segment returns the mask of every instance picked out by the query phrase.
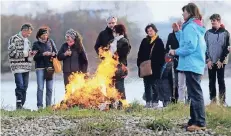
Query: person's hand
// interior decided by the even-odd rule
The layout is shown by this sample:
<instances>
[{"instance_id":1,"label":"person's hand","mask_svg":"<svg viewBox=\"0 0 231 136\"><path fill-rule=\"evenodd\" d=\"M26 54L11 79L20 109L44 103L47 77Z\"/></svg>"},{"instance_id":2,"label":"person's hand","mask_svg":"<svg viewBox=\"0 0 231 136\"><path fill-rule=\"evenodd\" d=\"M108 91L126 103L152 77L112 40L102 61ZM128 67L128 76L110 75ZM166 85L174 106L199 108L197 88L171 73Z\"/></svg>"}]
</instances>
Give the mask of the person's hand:
<instances>
[{"instance_id":1,"label":"person's hand","mask_svg":"<svg viewBox=\"0 0 231 136\"><path fill-rule=\"evenodd\" d=\"M218 69L223 68L223 63L222 63L219 61L218 60L216 64L217 64Z\"/></svg>"},{"instance_id":2,"label":"person's hand","mask_svg":"<svg viewBox=\"0 0 231 136\"><path fill-rule=\"evenodd\" d=\"M71 56L71 54L72 52L68 50L63 54L66 56Z\"/></svg>"},{"instance_id":3,"label":"person's hand","mask_svg":"<svg viewBox=\"0 0 231 136\"><path fill-rule=\"evenodd\" d=\"M29 56L35 56L37 52L38 51L29 51Z\"/></svg>"},{"instance_id":4,"label":"person's hand","mask_svg":"<svg viewBox=\"0 0 231 136\"><path fill-rule=\"evenodd\" d=\"M209 69L212 69L213 64L212 61L208 61L207 66Z\"/></svg>"},{"instance_id":5,"label":"person's hand","mask_svg":"<svg viewBox=\"0 0 231 136\"><path fill-rule=\"evenodd\" d=\"M228 46L228 49L231 54L231 46Z\"/></svg>"},{"instance_id":6,"label":"person's hand","mask_svg":"<svg viewBox=\"0 0 231 136\"><path fill-rule=\"evenodd\" d=\"M175 51L176 50L171 50L170 49L169 54L173 56L176 54Z\"/></svg>"},{"instance_id":7,"label":"person's hand","mask_svg":"<svg viewBox=\"0 0 231 136\"><path fill-rule=\"evenodd\" d=\"M52 56L55 56L57 54L54 52L53 51Z\"/></svg>"},{"instance_id":8,"label":"person's hand","mask_svg":"<svg viewBox=\"0 0 231 136\"><path fill-rule=\"evenodd\" d=\"M178 32L180 29L179 25L177 23L173 23L172 26L172 30L173 28L174 32Z\"/></svg>"}]
</instances>

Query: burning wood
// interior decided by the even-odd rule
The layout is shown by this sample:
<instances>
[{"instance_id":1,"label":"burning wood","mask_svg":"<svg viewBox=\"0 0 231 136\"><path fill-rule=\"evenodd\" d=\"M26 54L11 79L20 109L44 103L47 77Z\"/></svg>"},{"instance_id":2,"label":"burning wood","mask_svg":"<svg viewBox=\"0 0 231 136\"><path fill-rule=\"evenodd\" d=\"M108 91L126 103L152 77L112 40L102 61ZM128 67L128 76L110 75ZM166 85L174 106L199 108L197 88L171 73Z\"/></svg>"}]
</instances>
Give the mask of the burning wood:
<instances>
[{"instance_id":1,"label":"burning wood","mask_svg":"<svg viewBox=\"0 0 231 136\"><path fill-rule=\"evenodd\" d=\"M100 55L104 58L99 65L96 72L92 77L86 78L86 75L82 73L73 73L69 78L70 82L66 87L67 92L66 93L63 101L60 103L54 106L54 109L67 109L72 107L77 106L81 108L91 108L103 110L107 110L111 108L114 108L119 109L123 107L121 106L127 106L127 104L125 100L121 100L121 95L116 89L114 84L113 83L113 76L114 76L117 69L118 61L118 57L112 57L112 54L108 51L103 51L103 49L100 49Z\"/></svg>"}]
</instances>

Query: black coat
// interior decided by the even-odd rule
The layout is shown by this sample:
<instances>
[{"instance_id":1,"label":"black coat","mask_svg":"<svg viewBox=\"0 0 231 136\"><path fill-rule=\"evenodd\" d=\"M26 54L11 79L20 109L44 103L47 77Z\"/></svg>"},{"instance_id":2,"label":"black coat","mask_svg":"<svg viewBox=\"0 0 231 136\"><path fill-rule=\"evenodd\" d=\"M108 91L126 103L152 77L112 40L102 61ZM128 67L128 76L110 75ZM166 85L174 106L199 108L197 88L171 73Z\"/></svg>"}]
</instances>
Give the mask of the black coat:
<instances>
[{"instance_id":1,"label":"black coat","mask_svg":"<svg viewBox=\"0 0 231 136\"><path fill-rule=\"evenodd\" d=\"M131 46L127 38L121 38L121 39L117 41L117 49L116 54L117 54L119 58L119 62L125 65L126 67L127 65L127 57L130 52L131 48ZM111 41L110 42L110 43L114 41L113 40Z\"/></svg>"},{"instance_id":2,"label":"black coat","mask_svg":"<svg viewBox=\"0 0 231 136\"><path fill-rule=\"evenodd\" d=\"M53 40L49 38L47 43L43 43L39 41L37 41L33 43L33 47L32 49L33 51L37 51L37 52L33 59L34 59L35 63L35 68L40 68L53 67L53 64L51 60L51 56L43 56L43 53L47 51L52 52L50 51L57 53L56 45L55 44Z\"/></svg>"},{"instance_id":3,"label":"black coat","mask_svg":"<svg viewBox=\"0 0 231 136\"><path fill-rule=\"evenodd\" d=\"M149 60L150 52L151 52L151 48L155 42L155 44L152 52L151 59L151 63L153 75L149 77L151 77L155 79L160 79L160 72L161 72L165 59L164 61L165 51L163 42L158 36L150 45L150 42L151 38L147 37L142 40L138 53L137 63L138 69L140 65L143 61Z\"/></svg>"},{"instance_id":4,"label":"black coat","mask_svg":"<svg viewBox=\"0 0 231 136\"><path fill-rule=\"evenodd\" d=\"M98 54L98 49L101 47L107 47L109 42L113 39L114 39L113 33L111 29L107 27L106 28L106 29L100 32L96 41L95 46L96 47L94 47L97 54Z\"/></svg>"},{"instance_id":5,"label":"black coat","mask_svg":"<svg viewBox=\"0 0 231 136\"><path fill-rule=\"evenodd\" d=\"M88 61L86 53L84 49L83 50L83 51L79 53L75 47L74 46L74 45L70 47L71 52L72 50L72 55L70 56L65 56L64 54L69 48L67 43L64 43L58 53L58 59L61 61L63 61L63 70L64 74L66 72L79 72L86 73L88 68Z\"/></svg>"},{"instance_id":6,"label":"black coat","mask_svg":"<svg viewBox=\"0 0 231 136\"><path fill-rule=\"evenodd\" d=\"M179 48L179 43L176 37L174 32L170 33L170 35L169 33L167 42L166 47L166 53L168 53L170 49L169 45L171 45L171 49L175 49L174 50ZM178 56L174 56L174 68L176 69L178 65L179 56L178 58Z\"/></svg>"}]
</instances>

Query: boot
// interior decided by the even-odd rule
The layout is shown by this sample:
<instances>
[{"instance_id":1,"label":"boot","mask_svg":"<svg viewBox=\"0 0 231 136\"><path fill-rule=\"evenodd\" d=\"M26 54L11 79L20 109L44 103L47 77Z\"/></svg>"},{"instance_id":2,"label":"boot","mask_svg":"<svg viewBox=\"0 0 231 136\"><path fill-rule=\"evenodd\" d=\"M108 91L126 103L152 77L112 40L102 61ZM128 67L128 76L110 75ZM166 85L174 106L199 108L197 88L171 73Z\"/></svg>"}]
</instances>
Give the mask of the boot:
<instances>
[{"instance_id":1,"label":"boot","mask_svg":"<svg viewBox=\"0 0 231 136\"><path fill-rule=\"evenodd\" d=\"M22 103L20 102L16 102L16 109L18 110L23 108Z\"/></svg>"}]
</instances>

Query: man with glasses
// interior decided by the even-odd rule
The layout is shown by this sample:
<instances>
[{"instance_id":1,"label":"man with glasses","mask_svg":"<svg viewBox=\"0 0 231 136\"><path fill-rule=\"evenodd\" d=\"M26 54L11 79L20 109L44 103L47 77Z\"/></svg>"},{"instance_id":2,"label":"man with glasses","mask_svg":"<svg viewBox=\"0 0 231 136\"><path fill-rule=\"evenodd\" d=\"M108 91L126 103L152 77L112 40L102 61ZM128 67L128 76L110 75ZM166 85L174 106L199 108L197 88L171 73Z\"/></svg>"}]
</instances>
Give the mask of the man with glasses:
<instances>
[{"instance_id":1,"label":"man with glasses","mask_svg":"<svg viewBox=\"0 0 231 136\"><path fill-rule=\"evenodd\" d=\"M29 75L29 71L31 70L32 64L32 59L36 52L32 52L31 49L31 44L28 38L31 35L33 28L31 24L24 24L23 26L22 24L21 30L19 33L13 36L9 39L8 46L8 53L10 65L11 70L14 75L15 79L16 89L15 88L16 102L16 109L22 109L24 104L26 100L26 93L28 85Z\"/></svg>"},{"instance_id":2,"label":"man with glasses","mask_svg":"<svg viewBox=\"0 0 231 136\"><path fill-rule=\"evenodd\" d=\"M106 19L107 25L106 29L100 32L96 41L95 47L94 47L97 54L99 55L99 48L102 47L107 47L107 46L110 40L111 41L113 38L114 40L113 32L113 28L117 23L117 18L113 16L109 17Z\"/></svg>"}]
</instances>

